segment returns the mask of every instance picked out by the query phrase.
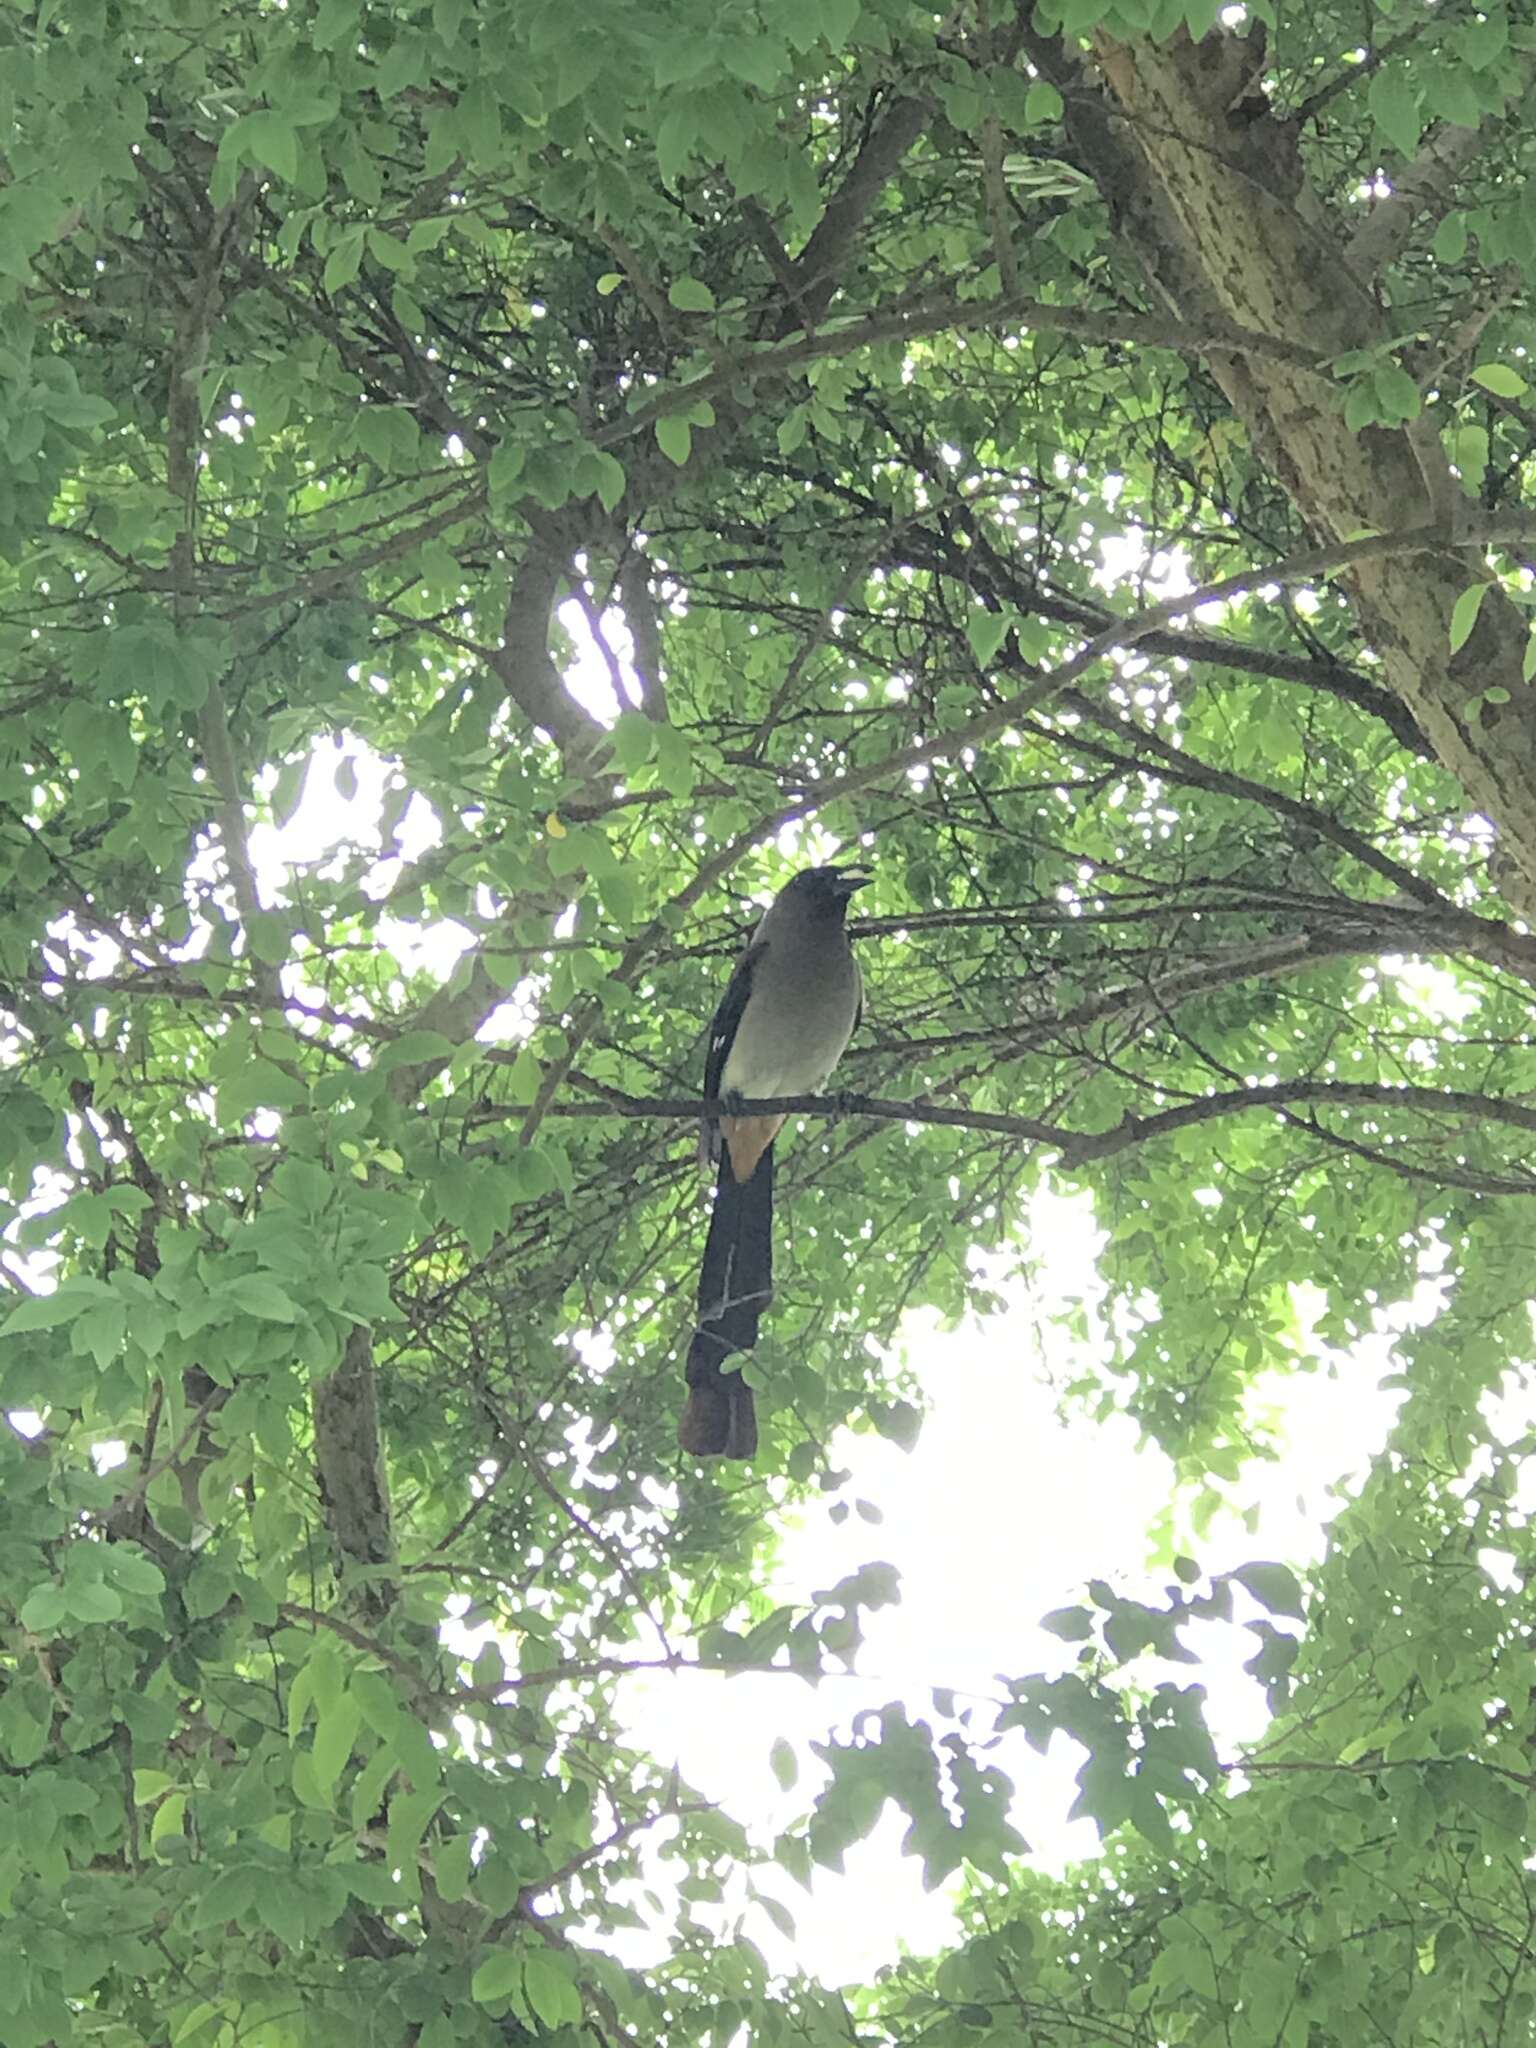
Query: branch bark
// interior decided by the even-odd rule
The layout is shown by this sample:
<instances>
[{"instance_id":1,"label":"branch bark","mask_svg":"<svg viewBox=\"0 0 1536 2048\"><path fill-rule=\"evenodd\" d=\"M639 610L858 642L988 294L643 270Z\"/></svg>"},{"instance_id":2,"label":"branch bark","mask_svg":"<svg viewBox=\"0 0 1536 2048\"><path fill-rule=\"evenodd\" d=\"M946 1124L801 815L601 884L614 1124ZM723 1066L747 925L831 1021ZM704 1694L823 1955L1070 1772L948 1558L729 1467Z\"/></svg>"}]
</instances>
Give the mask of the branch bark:
<instances>
[{"instance_id":1,"label":"branch bark","mask_svg":"<svg viewBox=\"0 0 1536 2048\"><path fill-rule=\"evenodd\" d=\"M1063 332L1085 340L1163 348L1190 353L1252 356L1319 371L1324 360L1316 348L1303 342L1216 319L1200 320L1093 310L1023 298L966 302L947 292L927 295L868 317L757 348L732 352L702 376L669 386L592 437L598 446L610 447L649 430L658 419L746 382L773 376L814 361L851 354L880 343L994 328Z\"/></svg>"},{"instance_id":2,"label":"branch bark","mask_svg":"<svg viewBox=\"0 0 1536 2048\"><path fill-rule=\"evenodd\" d=\"M666 723L669 715L665 687L662 637L657 603L651 585L647 558L635 547L626 553L618 571L618 590L631 639L635 672L640 685L642 707L648 717L660 723Z\"/></svg>"},{"instance_id":3,"label":"branch bark","mask_svg":"<svg viewBox=\"0 0 1536 2048\"><path fill-rule=\"evenodd\" d=\"M831 199L793 266L797 284L795 300L786 316L790 324L810 326L825 313L836 291L840 272L872 207L927 123L930 110L927 102L916 97L894 100L875 123L836 194Z\"/></svg>"},{"instance_id":4,"label":"branch bark","mask_svg":"<svg viewBox=\"0 0 1536 2048\"><path fill-rule=\"evenodd\" d=\"M509 591L501 646L487 655L492 670L530 721L550 734L574 774L589 774L606 744L606 729L570 695L549 651L550 618L568 565L552 542L534 536L529 541Z\"/></svg>"},{"instance_id":5,"label":"branch bark","mask_svg":"<svg viewBox=\"0 0 1536 2048\"><path fill-rule=\"evenodd\" d=\"M1372 278L1401 254L1419 216L1428 210L1443 214L1454 202L1455 179L1486 143L1481 129L1437 123L1423 139L1414 161L1393 175L1391 195L1376 206L1351 239L1344 255L1349 268L1360 278Z\"/></svg>"},{"instance_id":6,"label":"branch bark","mask_svg":"<svg viewBox=\"0 0 1536 2048\"><path fill-rule=\"evenodd\" d=\"M848 1094L724 1100L634 1096L603 1087L598 1101L555 1103L549 1114L590 1120L612 1116L696 1121L725 1114L855 1117L977 1131L1016 1139L1057 1152L1060 1168L1069 1172L1193 1126L1253 1110L1280 1111L1298 1103L1349 1110L1369 1108L1469 1119L1536 1133L1536 1106L1473 1092L1403 1085L1332 1082L1304 1078L1212 1093L1142 1117L1127 1113L1116 1126L1097 1132L1082 1132L1028 1116ZM1496 1192L1536 1194L1536 1177L1499 1177L1487 1177Z\"/></svg>"},{"instance_id":7,"label":"branch bark","mask_svg":"<svg viewBox=\"0 0 1536 2048\"><path fill-rule=\"evenodd\" d=\"M389 1610L398 1589L394 1579L397 1557L393 1521L380 1434L371 1332L359 1324L351 1329L341 1362L333 1373L315 1382L312 1400L316 1463L327 1522L346 1580L349 1568L363 1568L354 1590L361 1610L376 1620Z\"/></svg>"}]
</instances>

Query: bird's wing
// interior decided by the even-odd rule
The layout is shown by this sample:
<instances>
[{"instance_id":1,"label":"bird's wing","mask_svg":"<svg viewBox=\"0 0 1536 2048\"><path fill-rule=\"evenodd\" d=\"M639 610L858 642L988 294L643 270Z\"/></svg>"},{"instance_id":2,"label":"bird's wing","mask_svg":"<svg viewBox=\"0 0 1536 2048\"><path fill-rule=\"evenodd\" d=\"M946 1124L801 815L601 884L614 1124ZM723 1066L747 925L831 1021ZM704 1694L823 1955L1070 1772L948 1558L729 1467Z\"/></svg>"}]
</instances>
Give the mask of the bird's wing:
<instances>
[{"instance_id":1,"label":"bird's wing","mask_svg":"<svg viewBox=\"0 0 1536 2048\"><path fill-rule=\"evenodd\" d=\"M704 1080L706 1098L717 1099L721 1085L724 1067L752 989L754 970L766 951L766 942L755 942L739 958L709 1027Z\"/></svg>"},{"instance_id":2,"label":"bird's wing","mask_svg":"<svg viewBox=\"0 0 1536 2048\"><path fill-rule=\"evenodd\" d=\"M738 959L723 995L709 1026L704 1075L704 1095L707 1100L718 1100L725 1066L752 988L754 970L766 951L766 941L754 941ZM717 1133L713 1124L706 1121L701 1136L701 1153L707 1158L718 1152Z\"/></svg>"}]
</instances>

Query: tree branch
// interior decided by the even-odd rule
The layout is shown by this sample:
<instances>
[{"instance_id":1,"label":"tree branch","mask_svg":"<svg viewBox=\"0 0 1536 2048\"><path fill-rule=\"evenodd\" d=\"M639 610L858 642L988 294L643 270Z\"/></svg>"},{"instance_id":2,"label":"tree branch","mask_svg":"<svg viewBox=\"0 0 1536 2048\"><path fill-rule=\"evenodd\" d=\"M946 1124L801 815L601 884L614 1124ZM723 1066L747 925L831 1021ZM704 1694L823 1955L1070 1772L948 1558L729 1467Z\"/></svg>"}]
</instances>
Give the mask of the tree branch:
<instances>
[{"instance_id":1,"label":"tree branch","mask_svg":"<svg viewBox=\"0 0 1536 2048\"><path fill-rule=\"evenodd\" d=\"M548 649L552 612L567 568L552 545L531 537L509 591L501 647L487 651L486 660L514 701L534 725L550 733L574 773L586 773L606 741L606 730L569 693Z\"/></svg>"},{"instance_id":2,"label":"tree branch","mask_svg":"<svg viewBox=\"0 0 1536 2048\"><path fill-rule=\"evenodd\" d=\"M1351 1109L1374 1108L1473 1118L1536 1133L1536 1107L1472 1092L1403 1085L1294 1080L1234 1089L1194 1099L1140 1118L1128 1112L1117 1125L1101 1132L1080 1132L1027 1116L878 1098L849 1093L722 1101L630 1096L587 1079L582 1083L600 1096L599 1101L552 1103L549 1115L587 1119L609 1116L685 1120L726 1115L818 1115L831 1118L856 1117L978 1131L1022 1140L1058 1151L1060 1166L1068 1172L1180 1130L1253 1109L1276 1110L1300 1102ZM1536 1192L1536 1176L1529 1182L1501 1183L1502 1192Z\"/></svg>"},{"instance_id":3,"label":"tree branch","mask_svg":"<svg viewBox=\"0 0 1536 2048\"><path fill-rule=\"evenodd\" d=\"M334 1371L315 1381L312 1392L315 1455L325 1512L345 1583L348 1565L373 1573L384 1566L387 1578L367 1577L357 1584L363 1610L377 1619L387 1612L395 1597L396 1544L387 1478L381 1444L371 1332L359 1324L349 1332L341 1362Z\"/></svg>"},{"instance_id":4,"label":"tree branch","mask_svg":"<svg viewBox=\"0 0 1536 2048\"><path fill-rule=\"evenodd\" d=\"M931 116L926 99L897 99L885 109L862 144L846 178L827 206L793 266L797 283L793 311L802 311L807 324L822 317L836 292L839 275L868 214Z\"/></svg>"},{"instance_id":5,"label":"tree branch","mask_svg":"<svg viewBox=\"0 0 1536 2048\"><path fill-rule=\"evenodd\" d=\"M1103 731L1124 735L1128 746L1145 748L1158 765L1158 771L1170 780L1261 805L1335 843L1398 890L1433 911L1454 911L1452 903L1432 884L1386 854L1332 814L1273 788L1200 761L1123 713L1107 710L1077 690L1062 693L1062 704ZM1108 759L1124 766L1141 766L1135 757L1071 734L1067 743L1079 747L1092 758Z\"/></svg>"},{"instance_id":6,"label":"tree branch","mask_svg":"<svg viewBox=\"0 0 1536 2048\"><path fill-rule=\"evenodd\" d=\"M1147 634L1140 643L1147 653L1293 682L1351 704L1384 723L1404 748L1424 758L1433 758L1430 745L1402 701L1357 670L1326 656L1292 655L1279 650L1251 646L1218 632L1187 625ZM965 581L996 601L1087 632L1102 631L1113 615L1106 606L1055 592L1040 581L1041 568L1032 563L1021 573L993 544L987 529L962 506L961 515L972 546L963 554L939 544L932 552L936 572L963 575Z\"/></svg>"},{"instance_id":7,"label":"tree branch","mask_svg":"<svg viewBox=\"0 0 1536 2048\"><path fill-rule=\"evenodd\" d=\"M1485 138L1481 128L1436 123L1423 138L1413 161L1393 174L1391 194L1374 208L1345 247L1345 261L1361 280L1375 276L1401 253L1420 214L1431 208L1440 214L1454 203L1456 178L1484 144Z\"/></svg>"},{"instance_id":8,"label":"tree branch","mask_svg":"<svg viewBox=\"0 0 1536 2048\"><path fill-rule=\"evenodd\" d=\"M639 549L631 545L624 554L617 576L618 591L633 649L633 665L641 690L641 707L650 719L665 724L669 715L665 687L662 638L659 611L651 584L647 559Z\"/></svg>"},{"instance_id":9,"label":"tree branch","mask_svg":"<svg viewBox=\"0 0 1536 2048\"><path fill-rule=\"evenodd\" d=\"M668 387L592 437L599 446L611 446L650 429L656 420L748 380L772 376L810 361L852 353L884 342L916 339L945 332L962 333L1000 326L1061 332L1089 341L1273 359L1322 373L1324 359L1316 349L1221 322L1192 323L1167 316L1098 312L1025 298L963 303L946 293L922 297L902 306L814 333L725 356L702 376Z\"/></svg>"},{"instance_id":10,"label":"tree branch","mask_svg":"<svg viewBox=\"0 0 1536 2048\"><path fill-rule=\"evenodd\" d=\"M171 355L167 409L167 483L182 511L170 555L173 613L178 632L187 628L195 599L195 561L199 459L202 436L202 385L212 334L223 305L223 261L236 216L233 207L215 214L198 256L195 278L177 319ZM261 902L248 849L241 774L229 726L222 680L212 677L199 716L200 745L215 800L215 814L237 914L245 930L247 948ZM252 976L276 997L279 989L277 972L251 953Z\"/></svg>"},{"instance_id":11,"label":"tree branch","mask_svg":"<svg viewBox=\"0 0 1536 2048\"><path fill-rule=\"evenodd\" d=\"M1004 296L1015 297L1020 293L1019 267L1013 232L1014 224L1004 170L1004 156L1000 124L996 115L989 114L983 122L979 138L983 175L983 187L990 234Z\"/></svg>"}]
</instances>

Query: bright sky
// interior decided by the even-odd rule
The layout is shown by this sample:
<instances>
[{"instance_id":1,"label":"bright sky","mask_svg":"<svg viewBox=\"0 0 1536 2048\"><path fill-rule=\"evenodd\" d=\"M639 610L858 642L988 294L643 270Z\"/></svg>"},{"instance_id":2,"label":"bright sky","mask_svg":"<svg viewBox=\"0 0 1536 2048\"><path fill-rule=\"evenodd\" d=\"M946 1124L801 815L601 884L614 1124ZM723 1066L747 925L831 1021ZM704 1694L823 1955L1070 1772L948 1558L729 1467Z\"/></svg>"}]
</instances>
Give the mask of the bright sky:
<instances>
[{"instance_id":1,"label":"bright sky","mask_svg":"<svg viewBox=\"0 0 1536 2048\"><path fill-rule=\"evenodd\" d=\"M1079 1601L1084 1580L1103 1575L1131 1596L1161 1601L1168 1572L1142 1573L1150 1528L1167 1506L1171 1469L1159 1451L1138 1447L1132 1425L1058 1420L1051 1380L1064 1378L1064 1358L1043 1357L1035 1339L1054 1303L1041 1297L948 1337L913 1318L907 1352L932 1405L915 1451L908 1456L879 1438L844 1436L836 1458L855 1473L848 1490L884 1511L879 1528L852 1516L836 1527L815 1503L786 1538L779 1597L803 1597L875 1557L895 1563L902 1577L902 1604L870 1616L858 1680L834 1679L814 1692L789 1677L651 1674L630 1684L626 1705L636 1738L766 1840L803 1813L821 1776L807 1745L864 1708L904 1699L913 1718L930 1714L933 1686L997 1696L995 1679L1066 1668L1074 1651L1037 1626L1042 1614ZM1302 1567L1319 1557L1339 1484L1361 1475L1388 1431L1400 1394L1381 1390L1391 1339L1380 1336L1328 1370L1270 1379L1253 1404L1276 1419L1287 1448L1279 1463L1251 1465L1234 1493L1237 1507L1258 1511L1252 1534L1237 1514L1221 1515L1206 1538L1183 1545L1210 1572L1268 1556ZM798 1938L791 1944L757 1911L747 1928L777 1968L801 1967L832 1982L859 1983L904 1947L923 1954L942 1948L953 1923L946 1889L925 1895L919 1864L898 1852L906 1818L890 1806L872 1837L848 1855L845 1874L817 1873L811 1899L788 1878L757 1880L795 1914ZM1096 1828L1066 1819L1082 1754L1060 1739L1043 1759L1016 1735L988 1754L1016 1783L1014 1822L1048 1869L1097 1853ZM1263 1692L1240 1668L1258 1644L1237 1622L1187 1633L1206 1663L1169 1669L1179 1683L1205 1682L1211 1726L1224 1753L1265 1725ZM1087 1201L1045 1198L1032 1211L1034 1244L1044 1246L1052 1296L1096 1295L1096 1238ZM790 1741L801 1759L801 1781L784 1794L767 1760L775 1737ZM1238 1623L1259 1614L1238 1595Z\"/></svg>"}]
</instances>

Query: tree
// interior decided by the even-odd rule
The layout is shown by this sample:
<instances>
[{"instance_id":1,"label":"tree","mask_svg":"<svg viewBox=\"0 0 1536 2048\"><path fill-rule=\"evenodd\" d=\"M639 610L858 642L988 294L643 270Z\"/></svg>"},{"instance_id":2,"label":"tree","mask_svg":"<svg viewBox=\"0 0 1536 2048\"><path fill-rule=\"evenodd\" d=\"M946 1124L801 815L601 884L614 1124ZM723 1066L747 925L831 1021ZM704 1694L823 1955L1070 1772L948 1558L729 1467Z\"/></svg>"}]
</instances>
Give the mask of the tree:
<instances>
[{"instance_id":1,"label":"tree","mask_svg":"<svg viewBox=\"0 0 1536 2048\"><path fill-rule=\"evenodd\" d=\"M1523 7L1252 10L1234 30L1203 0L1058 0L937 15L895 0L588 6L65 0L8 15L1 231L5 720L0 726L0 1125L7 1225L0 1514L0 2033L7 2045L732 2040L1505 2043L1530 2036L1530 1623L1478 1554L1521 1551L1520 1437L1489 1400L1527 1362L1536 745L1525 628L1532 21ZM1085 1419L1125 1408L1176 1457L1188 1526L1266 1445L1245 1400L1260 1367L1308 1367L1293 1291L1308 1282L1335 1348L1442 1269L1446 1303L1400 1346L1402 1418L1306 1595L1282 1564L1212 1578L1173 1551L1161 1606L1097 1585L1057 1616L1064 1666L1007 1684L991 1718L892 1709L828 1744L826 1781L777 1860L833 1862L894 1796L931 1878L974 1873L966 1941L845 2003L812 1983L771 1987L751 1941L715 1939L707 1906L754 1855L738 1825L621 1741L612 1686L636 1662L816 1671L856 1654L862 1614L895 1592L874 1562L809 1611L773 1609L761 1588L774 1504L838 1482L836 1432L916 1424L892 1343L907 1306L986 1307L970 1248L1028 1261L1023 1205L1045 1184L1090 1187L1105 1230L1116 1357L1072 1390ZM767 1423L751 1475L679 1469L672 1439L701 1210L688 1138L700 1024L757 902L814 848L874 851L862 941L871 994L841 1120L811 1115L783 1166L798 1217L756 1377ZM1061 1884L1029 1871L986 1740L1010 1725L1082 1745L1081 1803L1111 1838L1107 1858ZM1276 1719L1252 1756L1213 1745L1180 1630L1226 1611L1249 1615ZM641 1976L609 1953L643 1844L661 1835L682 1881L669 1965ZM452 1595L488 1635L471 1663L437 1636ZM304 799L329 832L312 855L271 840Z\"/></svg>"}]
</instances>

